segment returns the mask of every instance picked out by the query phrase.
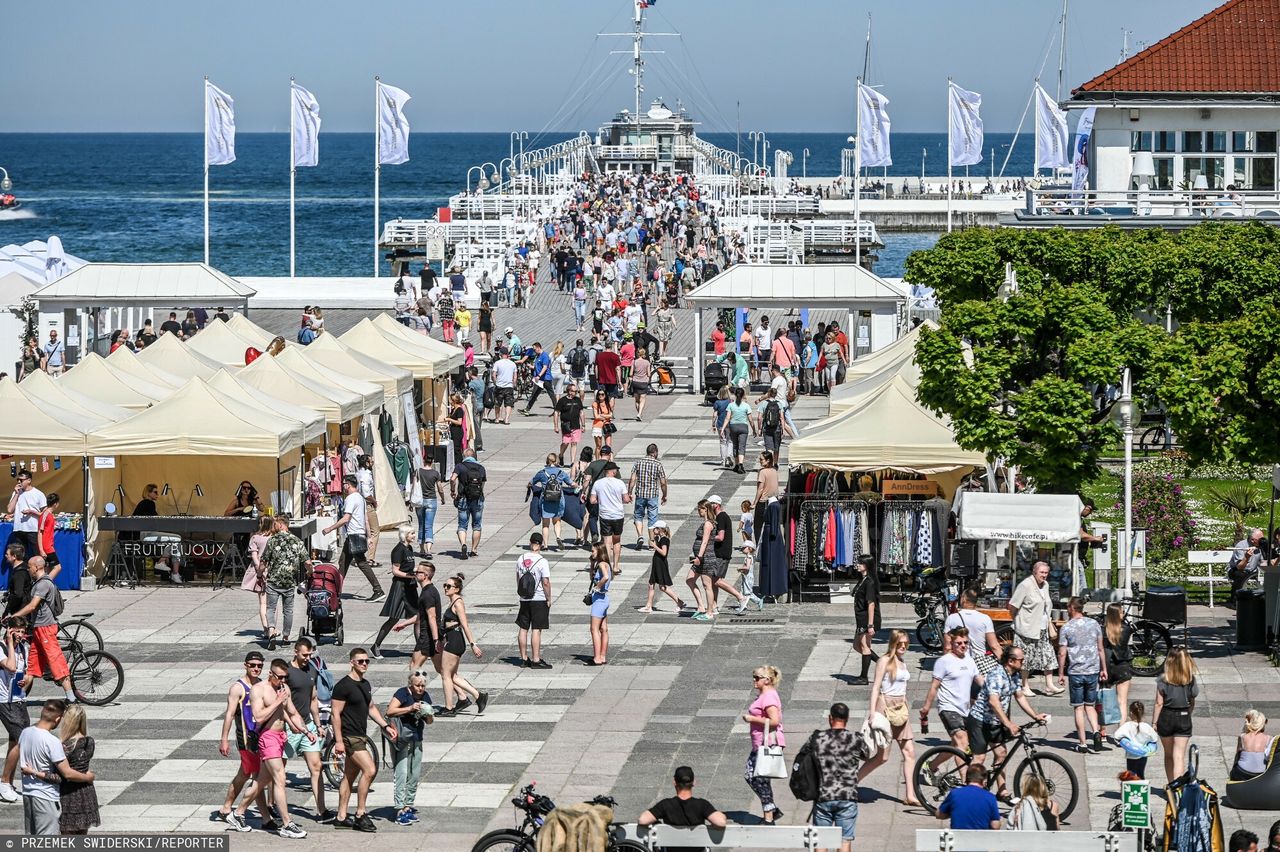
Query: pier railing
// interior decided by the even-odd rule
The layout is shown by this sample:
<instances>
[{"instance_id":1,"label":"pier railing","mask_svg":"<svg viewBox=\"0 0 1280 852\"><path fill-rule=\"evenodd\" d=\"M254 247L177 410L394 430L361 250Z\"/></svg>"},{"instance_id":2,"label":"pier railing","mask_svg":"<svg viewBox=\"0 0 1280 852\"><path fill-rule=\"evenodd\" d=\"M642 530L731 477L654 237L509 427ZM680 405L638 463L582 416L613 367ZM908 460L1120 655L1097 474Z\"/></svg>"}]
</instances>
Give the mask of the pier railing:
<instances>
[{"instance_id":1,"label":"pier railing","mask_svg":"<svg viewBox=\"0 0 1280 852\"><path fill-rule=\"evenodd\" d=\"M742 195L732 200L740 214L783 215L813 215L819 212L819 199L813 196Z\"/></svg>"},{"instance_id":2,"label":"pier railing","mask_svg":"<svg viewBox=\"0 0 1280 852\"><path fill-rule=\"evenodd\" d=\"M1272 190L1262 191L1211 190L1205 189L1107 191L1097 190L1076 191L1066 188L1026 189L1024 207L1018 212L1023 216L1081 216L1203 218L1256 218L1280 223L1280 192Z\"/></svg>"},{"instance_id":3,"label":"pier railing","mask_svg":"<svg viewBox=\"0 0 1280 852\"><path fill-rule=\"evenodd\" d=\"M470 242L498 243L512 245L525 239L534 233L535 227L532 223L507 220L463 220L446 223L440 223L435 220L409 220L397 219L384 223L380 245L392 247L423 247L436 240L442 240L447 244Z\"/></svg>"}]
</instances>

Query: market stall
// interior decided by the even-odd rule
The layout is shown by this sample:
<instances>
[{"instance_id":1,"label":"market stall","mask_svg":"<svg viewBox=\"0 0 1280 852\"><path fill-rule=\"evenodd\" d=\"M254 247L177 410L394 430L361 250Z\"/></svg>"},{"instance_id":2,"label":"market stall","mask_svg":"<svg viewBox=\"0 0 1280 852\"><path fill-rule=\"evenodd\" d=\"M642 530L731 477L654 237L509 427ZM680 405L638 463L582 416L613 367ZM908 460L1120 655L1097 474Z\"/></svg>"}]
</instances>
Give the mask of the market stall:
<instances>
[{"instance_id":1,"label":"market stall","mask_svg":"<svg viewBox=\"0 0 1280 852\"><path fill-rule=\"evenodd\" d=\"M327 370L376 384L383 388L385 408L392 417L396 433L403 437L407 426L402 400L407 394L411 400L413 389L413 375L408 371L364 354L344 344L331 334L322 334L310 344L299 348L303 356Z\"/></svg>"},{"instance_id":2,"label":"market stall","mask_svg":"<svg viewBox=\"0 0 1280 852\"><path fill-rule=\"evenodd\" d=\"M139 380L175 390L185 384L189 377L181 376L169 371L162 366L143 362L134 352L126 347L121 346L114 352L106 356L104 360L105 364L128 382Z\"/></svg>"},{"instance_id":3,"label":"market stall","mask_svg":"<svg viewBox=\"0 0 1280 852\"><path fill-rule=\"evenodd\" d=\"M200 354L224 366L241 367L245 365L246 350L252 348L262 350L262 344L255 338L247 338L240 335L227 323L215 321L207 324L204 329L186 341L186 345Z\"/></svg>"},{"instance_id":4,"label":"market stall","mask_svg":"<svg viewBox=\"0 0 1280 852\"><path fill-rule=\"evenodd\" d=\"M116 422L130 416L135 412L123 407L99 400L71 389L68 384L52 377L42 371L37 371L24 378L19 387L29 398L38 403L52 406L51 410L55 411L60 409L95 419L101 423Z\"/></svg>"},{"instance_id":5,"label":"market stall","mask_svg":"<svg viewBox=\"0 0 1280 852\"><path fill-rule=\"evenodd\" d=\"M169 385L142 378L126 378L111 368L103 357L90 353L82 358L80 362L59 377L56 381L65 388L100 401L135 411L140 411L171 395L175 389Z\"/></svg>"},{"instance_id":6,"label":"market stall","mask_svg":"<svg viewBox=\"0 0 1280 852\"><path fill-rule=\"evenodd\" d=\"M996 601L1007 598L1037 560L1046 560L1051 566L1049 581L1052 600L1056 603L1078 592L1083 584L1077 565L1076 552L1080 537L1082 501L1075 495L1017 493L961 492L955 501L956 539L977 542L978 564L974 566L981 574L982 588L991 590Z\"/></svg>"},{"instance_id":7,"label":"market stall","mask_svg":"<svg viewBox=\"0 0 1280 852\"><path fill-rule=\"evenodd\" d=\"M225 366L185 344L172 334L161 334L154 343L137 352L136 360L150 368L162 370L172 375L181 377L183 383L188 379L196 377L208 379Z\"/></svg>"}]
</instances>

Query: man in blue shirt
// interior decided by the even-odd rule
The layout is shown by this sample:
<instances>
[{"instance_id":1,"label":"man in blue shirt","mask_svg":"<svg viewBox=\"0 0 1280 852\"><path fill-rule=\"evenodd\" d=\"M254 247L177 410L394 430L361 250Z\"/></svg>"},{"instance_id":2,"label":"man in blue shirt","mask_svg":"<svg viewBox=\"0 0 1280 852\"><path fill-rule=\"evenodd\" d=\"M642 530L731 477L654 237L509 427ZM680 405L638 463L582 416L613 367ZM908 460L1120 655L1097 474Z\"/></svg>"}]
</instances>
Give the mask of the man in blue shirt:
<instances>
[{"instance_id":1,"label":"man in blue shirt","mask_svg":"<svg viewBox=\"0 0 1280 852\"><path fill-rule=\"evenodd\" d=\"M997 797L985 788L988 775L987 770L980 764L970 764L965 773L966 786L951 790L938 808L936 815L938 819L950 819L950 829L955 830L999 830L1001 825Z\"/></svg>"},{"instance_id":2,"label":"man in blue shirt","mask_svg":"<svg viewBox=\"0 0 1280 852\"><path fill-rule=\"evenodd\" d=\"M550 398L553 409L557 401L553 388L550 355L542 349L542 345L536 341L533 346L533 378L535 383L527 404L526 408L522 413L527 416L532 415L532 409L540 393L545 390Z\"/></svg>"},{"instance_id":3,"label":"man in blue shirt","mask_svg":"<svg viewBox=\"0 0 1280 852\"><path fill-rule=\"evenodd\" d=\"M483 420L484 405L483 401L485 386L484 380L480 378L478 368L473 366L469 370L469 380L467 384L471 397L475 435L475 446L478 453L483 451L481 432L481 424Z\"/></svg>"}]
</instances>

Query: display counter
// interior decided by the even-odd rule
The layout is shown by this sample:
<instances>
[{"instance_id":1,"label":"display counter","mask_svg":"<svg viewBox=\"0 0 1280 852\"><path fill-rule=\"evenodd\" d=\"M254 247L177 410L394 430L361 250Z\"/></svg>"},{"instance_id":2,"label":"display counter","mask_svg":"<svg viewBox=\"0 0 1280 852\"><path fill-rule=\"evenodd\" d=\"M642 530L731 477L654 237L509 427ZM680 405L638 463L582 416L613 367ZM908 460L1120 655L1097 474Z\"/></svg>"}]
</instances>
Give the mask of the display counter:
<instances>
[{"instance_id":1,"label":"display counter","mask_svg":"<svg viewBox=\"0 0 1280 852\"><path fill-rule=\"evenodd\" d=\"M54 548L62 568L55 579L55 586L64 591L80 590L84 568L84 536L82 530L56 530L54 534ZM7 544L14 539L12 522L0 522L0 540ZM7 562L0 560L0 589L8 590L9 578L9 568Z\"/></svg>"}]
</instances>

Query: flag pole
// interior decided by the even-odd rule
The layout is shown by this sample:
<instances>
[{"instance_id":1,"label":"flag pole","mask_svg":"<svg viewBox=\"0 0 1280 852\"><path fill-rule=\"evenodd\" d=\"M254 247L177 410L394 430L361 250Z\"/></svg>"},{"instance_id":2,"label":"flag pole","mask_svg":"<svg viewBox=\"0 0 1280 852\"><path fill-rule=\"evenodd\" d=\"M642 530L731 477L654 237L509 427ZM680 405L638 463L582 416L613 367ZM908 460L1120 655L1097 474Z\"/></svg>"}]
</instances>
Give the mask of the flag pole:
<instances>
[{"instance_id":1,"label":"flag pole","mask_svg":"<svg viewBox=\"0 0 1280 852\"><path fill-rule=\"evenodd\" d=\"M290 203L289 207L290 227L290 251L289 274L290 279L295 278L296 240L295 219L295 183L296 177L295 140L294 97L293 86L295 78L291 76L290 81L290 99L289 103L290 125Z\"/></svg>"},{"instance_id":2,"label":"flag pole","mask_svg":"<svg viewBox=\"0 0 1280 852\"><path fill-rule=\"evenodd\" d=\"M952 78L948 77L948 106L947 110L948 144L947 156L948 164L947 199L947 230L949 234L952 230L952 200L953 196L952 177L952 143L953 127L951 103L952 94L951 90L952 84Z\"/></svg>"},{"instance_id":3,"label":"flag pole","mask_svg":"<svg viewBox=\"0 0 1280 852\"><path fill-rule=\"evenodd\" d=\"M374 228L375 232L374 249L374 278L379 277L380 271L378 242L380 238L379 221L380 213L380 132L379 111L380 107L379 94L379 76L375 76L375 174L374 197Z\"/></svg>"},{"instance_id":4,"label":"flag pole","mask_svg":"<svg viewBox=\"0 0 1280 852\"><path fill-rule=\"evenodd\" d=\"M861 166L861 150L862 146L861 131L861 125L862 77L858 76L856 80L855 113L855 166L853 178L854 190L855 246L855 264L861 266L861 244L860 239L861 233L860 210L860 187L859 178Z\"/></svg>"},{"instance_id":5,"label":"flag pole","mask_svg":"<svg viewBox=\"0 0 1280 852\"><path fill-rule=\"evenodd\" d=\"M203 174L203 230L204 264L209 266L210 260L209 233L209 180L208 145L208 132L209 128L208 115L208 76L204 75L204 142L203 159L204 163Z\"/></svg>"}]
</instances>

